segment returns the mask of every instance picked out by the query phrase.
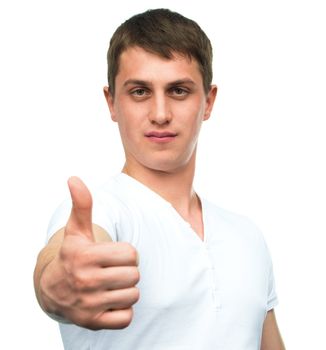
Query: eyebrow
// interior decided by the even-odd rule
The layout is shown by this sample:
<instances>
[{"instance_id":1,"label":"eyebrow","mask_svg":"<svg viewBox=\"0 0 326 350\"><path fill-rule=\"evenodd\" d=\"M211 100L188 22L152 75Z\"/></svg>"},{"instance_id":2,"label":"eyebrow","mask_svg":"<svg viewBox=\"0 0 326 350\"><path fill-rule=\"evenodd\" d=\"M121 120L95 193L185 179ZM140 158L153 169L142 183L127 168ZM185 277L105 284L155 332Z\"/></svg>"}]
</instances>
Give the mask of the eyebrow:
<instances>
[{"instance_id":1,"label":"eyebrow","mask_svg":"<svg viewBox=\"0 0 326 350\"><path fill-rule=\"evenodd\" d=\"M136 85L147 86L152 84L148 82L143 80L133 79L129 79L124 82L123 86L134 85Z\"/></svg>"},{"instance_id":2,"label":"eyebrow","mask_svg":"<svg viewBox=\"0 0 326 350\"><path fill-rule=\"evenodd\" d=\"M134 85L147 86L151 86L152 84L151 82L143 80L135 79L129 79L124 82L123 86ZM181 85L185 84L196 85L196 83L192 80L188 78L184 78L186 79L179 79L175 81L170 82L166 85L169 87Z\"/></svg>"},{"instance_id":3,"label":"eyebrow","mask_svg":"<svg viewBox=\"0 0 326 350\"><path fill-rule=\"evenodd\" d=\"M190 85L196 85L196 83L192 80L188 78L184 78L186 79L181 79L174 81L170 83L168 83L168 85L169 87L183 85L187 84Z\"/></svg>"}]
</instances>

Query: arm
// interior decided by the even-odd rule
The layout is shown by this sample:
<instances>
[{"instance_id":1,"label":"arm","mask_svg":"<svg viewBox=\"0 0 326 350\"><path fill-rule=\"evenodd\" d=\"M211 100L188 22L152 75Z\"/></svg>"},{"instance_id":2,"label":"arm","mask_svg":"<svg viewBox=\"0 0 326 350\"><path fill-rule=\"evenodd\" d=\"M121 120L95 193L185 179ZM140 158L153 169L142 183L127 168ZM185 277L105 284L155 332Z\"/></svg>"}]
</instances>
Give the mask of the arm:
<instances>
[{"instance_id":1,"label":"arm","mask_svg":"<svg viewBox=\"0 0 326 350\"><path fill-rule=\"evenodd\" d=\"M127 243L110 241L110 236L100 227L92 224L91 218L92 206L92 197L86 186L78 178L74 178L69 181L69 187L73 203L70 217L65 227L55 234L44 249L39 254L34 273L34 282L36 295L42 309L51 317L61 322L73 323L83 327L95 330L100 329L116 329L128 326L132 318L132 305L139 299L139 292L135 286L140 278L137 266L137 251Z\"/></svg>"},{"instance_id":2,"label":"arm","mask_svg":"<svg viewBox=\"0 0 326 350\"><path fill-rule=\"evenodd\" d=\"M275 314L273 309L269 311L268 312L264 322L262 335L261 350L285 350L285 347L280 334L277 324Z\"/></svg>"}]
</instances>

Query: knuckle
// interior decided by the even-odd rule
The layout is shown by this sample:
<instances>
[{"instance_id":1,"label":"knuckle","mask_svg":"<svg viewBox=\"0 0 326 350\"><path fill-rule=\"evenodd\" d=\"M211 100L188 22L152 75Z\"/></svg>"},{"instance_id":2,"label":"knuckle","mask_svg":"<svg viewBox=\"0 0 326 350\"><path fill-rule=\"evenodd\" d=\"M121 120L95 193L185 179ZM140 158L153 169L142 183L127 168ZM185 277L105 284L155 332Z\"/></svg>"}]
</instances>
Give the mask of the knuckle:
<instances>
[{"instance_id":1,"label":"knuckle","mask_svg":"<svg viewBox=\"0 0 326 350\"><path fill-rule=\"evenodd\" d=\"M138 254L136 249L132 247L132 250L131 248L129 255L130 253L130 258L132 263L135 265L137 265L138 259Z\"/></svg>"},{"instance_id":2,"label":"knuckle","mask_svg":"<svg viewBox=\"0 0 326 350\"><path fill-rule=\"evenodd\" d=\"M84 266L88 264L90 262L92 254L89 249L84 248L82 249L78 249L76 250L74 255L73 256L73 260L77 267L78 266Z\"/></svg>"},{"instance_id":3,"label":"knuckle","mask_svg":"<svg viewBox=\"0 0 326 350\"><path fill-rule=\"evenodd\" d=\"M86 291L92 289L92 288L94 284L91 277L90 279L87 273L86 275L86 272L80 269L75 272L72 279L72 283L75 290L80 291Z\"/></svg>"},{"instance_id":4,"label":"knuckle","mask_svg":"<svg viewBox=\"0 0 326 350\"><path fill-rule=\"evenodd\" d=\"M121 314L120 327L118 328L125 328L129 326L132 320L133 316L133 312L132 308L128 308L130 309L125 309L122 315Z\"/></svg>"},{"instance_id":5,"label":"knuckle","mask_svg":"<svg viewBox=\"0 0 326 350\"><path fill-rule=\"evenodd\" d=\"M140 297L140 293L138 288L134 287L132 290L132 295L134 302L134 303L138 302L138 301Z\"/></svg>"},{"instance_id":6,"label":"knuckle","mask_svg":"<svg viewBox=\"0 0 326 350\"><path fill-rule=\"evenodd\" d=\"M136 249L130 244L126 242L122 242L123 248L125 252L128 257L128 258L131 262L132 263L136 265L138 258L138 254Z\"/></svg>"},{"instance_id":7,"label":"knuckle","mask_svg":"<svg viewBox=\"0 0 326 350\"><path fill-rule=\"evenodd\" d=\"M81 238L72 236L74 237L69 237L65 238L62 244L60 251L60 258L64 261L70 262L72 264L78 266L89 263L91 260L93 254L91 249L93 245L89 244L85 244L85 242L81 242Z\"/></svg>"},{"instance_id":8,"label":"knuckle","mask_svg":"<svg viewBox=\"0 0 326 350\"><path fill-rule=\"evenodd\" d=\"M139 282L140 278L140 274L138 268L133 268L131 273L131 277L133 284L137 284Z\"/></svg>"},{"instance_id":9,"label":"knuckle","mask_svg":"<svg viewBox=\"0 0 326 350\"><path fill-rule=\"evenodd\" d=\"M86 294L81 297L80 296L79 304L79 308L88 313L86 314L93 312L93 310L97 309L98 305L98 301L91 295Z\"/></svg>"}]
</instances>

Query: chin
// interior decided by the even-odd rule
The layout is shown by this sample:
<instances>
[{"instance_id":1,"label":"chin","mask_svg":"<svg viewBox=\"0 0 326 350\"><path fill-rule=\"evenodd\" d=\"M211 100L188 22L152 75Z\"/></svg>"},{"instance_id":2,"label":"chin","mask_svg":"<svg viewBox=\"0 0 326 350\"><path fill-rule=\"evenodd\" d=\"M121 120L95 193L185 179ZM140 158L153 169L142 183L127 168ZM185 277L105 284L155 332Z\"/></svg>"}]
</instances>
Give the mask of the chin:
<instances>
[{"instance_id":1,"label":"chin","mask_svg":"<svg viewBox=\"0 0 326 350\"><path fill-rule=\"evenodd\" d=\"M153 171L168 173L175 173L185 168L189 162L190 161L171 161L171 159L167 160L165 160L149 162L146 164L144 164L146 168L147 168Z\"/></svg>"}]
</instances>

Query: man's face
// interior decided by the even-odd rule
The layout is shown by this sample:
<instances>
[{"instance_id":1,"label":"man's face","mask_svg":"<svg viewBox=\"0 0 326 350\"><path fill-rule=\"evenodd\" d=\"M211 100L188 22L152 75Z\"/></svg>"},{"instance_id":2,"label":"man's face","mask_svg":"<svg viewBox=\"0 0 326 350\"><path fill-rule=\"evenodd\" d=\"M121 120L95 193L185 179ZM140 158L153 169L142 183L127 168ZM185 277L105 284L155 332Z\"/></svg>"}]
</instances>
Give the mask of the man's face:
<instances>
[{"instance_id":1,"label":"man's face","mask_svg":"<svg viewBox=\"0 0 326 350\"><path fill-rule=\"evenodd\" d=\"M137 168L144 167L154 170L169 172L174 172L188 164L190 160L194 159L197 141L202 121L209 118L217 90L215 86L211 88L210 92L206 95L204 91L202 78L196 61L181 56L176 54L173 59L165 59L150 53L138 47L132 47L123 52L120 58L119 72L116 77L114 98L110 95L106 87L105 92L112 119L118 123L122 141L125 150L127 167Z\"/></svg>"}]
</instances>

